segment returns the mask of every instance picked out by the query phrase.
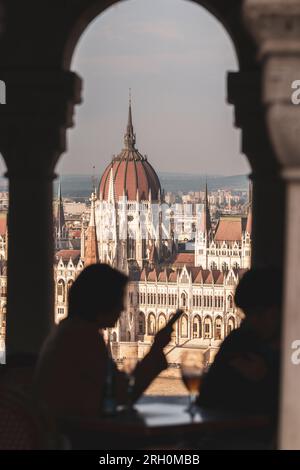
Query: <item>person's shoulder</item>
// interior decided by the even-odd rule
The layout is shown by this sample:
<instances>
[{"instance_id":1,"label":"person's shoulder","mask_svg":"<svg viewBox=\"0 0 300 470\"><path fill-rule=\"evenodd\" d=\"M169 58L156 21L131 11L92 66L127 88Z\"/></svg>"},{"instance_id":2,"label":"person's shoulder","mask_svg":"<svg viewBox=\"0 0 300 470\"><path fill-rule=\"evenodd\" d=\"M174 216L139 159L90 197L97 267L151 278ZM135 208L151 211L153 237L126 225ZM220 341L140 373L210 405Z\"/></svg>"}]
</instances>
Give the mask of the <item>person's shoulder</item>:
<instances>
[{"instance_id":1,"label":"person's shoulder","mask_svg":"<svg viewBox=\"0 0 300 470\"><path fill-rule=\"evenodd\" d=\"M220 350L225 351L229 350L242 349L247 345L250 340L251 342L251 334L247 328L243 325L242 325L238 328L237 328L230 333L224 340L221 346Z\"/></svg>"}]
</instances>

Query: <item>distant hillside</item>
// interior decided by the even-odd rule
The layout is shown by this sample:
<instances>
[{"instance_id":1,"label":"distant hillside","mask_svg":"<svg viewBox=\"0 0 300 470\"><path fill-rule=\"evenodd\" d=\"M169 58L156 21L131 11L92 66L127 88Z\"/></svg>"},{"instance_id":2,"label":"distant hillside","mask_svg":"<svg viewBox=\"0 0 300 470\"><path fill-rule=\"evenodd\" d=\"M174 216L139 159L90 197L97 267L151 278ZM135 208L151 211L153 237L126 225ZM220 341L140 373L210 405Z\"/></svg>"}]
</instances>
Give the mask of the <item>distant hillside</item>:
<instances>
[{"instance_id":1,"label":"distant hillside","mask_svg":"<svg viewBox=\"0 0 300 470\"><path fill-rule=\"evenodd\" d=\"M171 191L176 192L180 191L185 192L203 190L205 186L206 176L202 175L184 174L161 172L159 176L162 188L166 191ZM62 175L61 177L62 193L64 197L77 198L88 198L91 193L93 185L92 180L92 175ZM208 188L210 192L218 189L247 190L248 186L248 178L246 175L222 176L209 175L207 178ZM7 180L4 178L0 178L0 191L7 190ZM58 179L54 183L54 194L57 194ZM99 181L95 181L98 187Z\"/></svg>"},{"instance_id":2,"label":"distant hillside","mask_svg":"<svg viewBox=\"0 0 300 470\"><path fill-rule=\"evenodd\" d=\"M159 175L162 187L167 191L183 191L183 192L203 190L205 186L206 176L202 175L181 174L171 173L162 173L159 173ZM220 176L208 175L207 178L208 190L213 191L219 189L247 190L248 186L248 178L246 175L226 176Z\"/></svg>"}]
</instances>

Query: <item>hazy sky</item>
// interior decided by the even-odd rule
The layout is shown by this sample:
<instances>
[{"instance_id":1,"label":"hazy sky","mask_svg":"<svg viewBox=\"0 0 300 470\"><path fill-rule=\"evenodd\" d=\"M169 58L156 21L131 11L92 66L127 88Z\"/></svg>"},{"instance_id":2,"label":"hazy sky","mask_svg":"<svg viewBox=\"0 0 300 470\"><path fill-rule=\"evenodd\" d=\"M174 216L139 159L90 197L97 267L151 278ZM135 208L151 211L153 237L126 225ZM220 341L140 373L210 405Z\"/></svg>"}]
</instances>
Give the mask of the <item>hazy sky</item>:
<instances>
[{"instance_id":1,"label":"hazy sky","mask_svg":"<svg viewBox=\"0 0 300 470\"><path fill-rule=\"evenodd\" d=\"M192 2L184 0L126 0L107 10L92 23L79 42L73 59L72 68L84 79L83 103L76 108L76 128L68 131L68 152L62 156L57 171L61 173L91 173L94 164L98 174L122 148L128 110L128 89L132 89L133 120L137 138L137 147L142 154L146 154L157 171L174 171L183 173L234 174L247 173L249 169L246 159L240 152L240 132L233 127L233 108L226 103L226 72L237 70L236 56L230 39L221 25L205 10Z\"/></svg>"}]
</instances>

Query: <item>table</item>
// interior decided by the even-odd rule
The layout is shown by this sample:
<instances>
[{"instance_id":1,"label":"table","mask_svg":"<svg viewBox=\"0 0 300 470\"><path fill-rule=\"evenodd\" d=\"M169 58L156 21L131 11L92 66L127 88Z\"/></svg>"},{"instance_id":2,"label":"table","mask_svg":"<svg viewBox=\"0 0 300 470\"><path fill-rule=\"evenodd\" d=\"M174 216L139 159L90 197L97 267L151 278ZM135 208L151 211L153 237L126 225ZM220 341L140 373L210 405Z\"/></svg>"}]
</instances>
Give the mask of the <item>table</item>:
<instances>
[{"instance_id":1,"label":"table","mask_svg":"<svg viewBox=\"0 0 300 470\"><path fill-rule=\"evenodd\" d=\"M271 424L269 418L265 416L239 414L199 408L193 419L186 411L186 405L170 403L153 402L134 405L138 412L132 416L124 414L109 418L98 417L86 419L70 419L62 425L64 432L70 437L74 448L89 449L123 449L170 448L174 448L184 442L196 441L208 434L224 432L233 432L247 430L259 431L269 428Z\"/></svg>"}]
</instances>

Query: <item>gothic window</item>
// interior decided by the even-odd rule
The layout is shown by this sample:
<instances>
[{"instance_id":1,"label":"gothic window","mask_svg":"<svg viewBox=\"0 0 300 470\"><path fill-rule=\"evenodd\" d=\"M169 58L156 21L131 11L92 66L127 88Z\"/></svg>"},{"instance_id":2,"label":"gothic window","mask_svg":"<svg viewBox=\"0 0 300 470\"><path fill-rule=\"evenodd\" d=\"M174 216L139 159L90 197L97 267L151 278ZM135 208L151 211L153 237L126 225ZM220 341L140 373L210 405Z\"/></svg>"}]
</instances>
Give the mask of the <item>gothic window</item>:
<instances>
[{"instance_id":1,"label":"gothic window","mask_svg":"<svg viewBox=\"0 0 300 470\"><path fill-rule=\"evenodd\" d=\"M182 307L186 307L187 306L187 302L186 295L187 294L183 293L181 295L181 305Z\"/></svg>"},{"instance_id":2,"label":"gothic window","mask_svg":"<svg viewBox=\"0 0 300 470\"><path fill-rule=\"evenodd\" d=\"M181 318L181 337L183 338L187 338L188 336L188 319L187 315L183 315Z\"/></svg>"},{"instance_id":3,"label":"gothic window","mask_svg":"<svg viewBox=\"0 0 300 470\"><path fill-rule=\"evenodd\" d=\"M233 308L233 299L232 295L229 295L227 301L228 299L228 308L231 309Z\"/></svg>"},{"instance_id":4,"label":"gothic window","mask_svg":"<svg viewBox=\"0 0 300 470\"><path fill-rule=\"evenodd\" d=\"M215 322L215 339L217 340L221 340L222 338L222 319L219 317L218 317Z\"/></svg>"},{"instance_id":5,"label":"gothic window","mask_svg":"<svg viewBox=\"0 0 300 470\"><path fill-rule=\"evenodd\" d=\"M206 339L210 339L212 336L212 321L210 317L206 317L204 321L204 338Z\"/></svg>"},{"instance_id":6,"label":"gothic window","mask_svg":"<svg viewBox=\"0 0 300 470\"><path fill-rule=\"evenodd\" d=\"M140 312L139 315L139 323L138 327L139 335L144 335L145 333L145 316L143 312Z\"/></svg>"},{"instance_id":7,"label":"gothic window","mask_svg":"<svg viewBox=\"0 0 300 470\"><path fill-rule=\"evenodd\" d=\"M227 334L230 334L235 328L235 321L233 317L230 317L228 321L227 330Z\"/></svg>"},{"instance_id":8,"label":"gothic window","mask_svg":"<svg viewBox=\"0 0 300 470\"><path fill-rule=\"evenodd\" d=\"M196 315L193 319L193 328L192 326L193 334L193 338L201 338L202 334L201 327L201 320L199 316L200 315Z\"/></svg>"},{"instance_id":9,"label":"gothic window","mask_svg":"<svg viewBox=\"0 0 300 470\"><path fill-rule=\"evenodd\" d=\"M152 336L155 335L156 330L155 325L155 317L153 313L150 313L148 317L148 335Z\"/></svg>"},{"instance_id":10,"label":"gothic window","mask_svg":"<svg viewBox=\"0 0 300 470\"><path fill-rule=\"evenodd\" d=\"M113 342L117 342L117 336L116 332L113 332L112 336L112 340Z\"/></svg>"},{"instance_id":11,"label":"gothic window","mask_svg":"<svg viewBox=\"0 0 300 470\"><path fill-rule=\"evenodd\" d=\"M65 302L65 283L61 278L58 282L57 289L57 300L60 302Z\"/></svg>"},{"instance_id":12,"label":"gothic window","mask_svg":"<svg viewBox=\"0 0 300 470\"><path fill-rule=\"evenodd\" d=\"M214 262L212 262L210 266L211 271L212 270L216 270L217 268L217 264Z\"/></svg>"},{"instance_id":13,"label":"gothic window","mask_svg":"<svg viewBox=\"0 0 300 470\"><path fill-rule=\"evenodd\" d=\"M223 262L222 265L222 269L223 271L227 271L228 269L228 264L225 262Z\"/></svg>"},{"instance_id":14,"label":"gothic window","mask_svg":"<svg viewBox=\"0 0 300 470\"><path fill-rule=\"evenodd\" d=\"M159 316L158 321L158 330L162 329L166 324L166 319L164 314L162 312Z\"/></svg>"}]
</instances>

